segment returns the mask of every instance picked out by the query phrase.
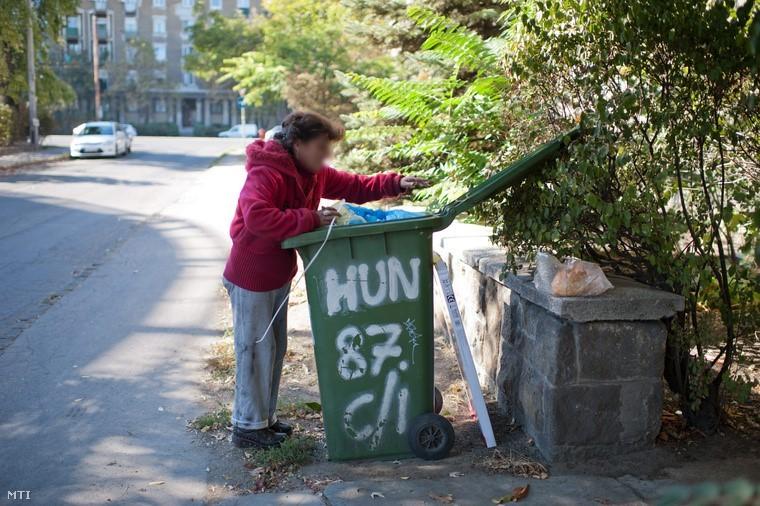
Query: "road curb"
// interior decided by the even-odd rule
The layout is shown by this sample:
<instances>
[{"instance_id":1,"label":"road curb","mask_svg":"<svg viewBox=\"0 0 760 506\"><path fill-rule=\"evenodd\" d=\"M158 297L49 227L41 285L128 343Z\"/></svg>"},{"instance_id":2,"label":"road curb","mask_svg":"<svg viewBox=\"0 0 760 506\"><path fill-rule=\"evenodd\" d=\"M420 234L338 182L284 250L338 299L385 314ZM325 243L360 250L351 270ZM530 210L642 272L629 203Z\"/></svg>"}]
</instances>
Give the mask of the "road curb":
<instances>
[{"instance_id":1,"label":"road curb","mask_svg":"<svg viewBox=\"0 0 760 506\"><path fill-rule=\"evenodd\" d=\"M25 166L37 164L43 164L52 162L61 161L69 159L69 153L61 153L47 157L47 156L41 159L35 159L19 160L19 161L7 164L3 163L1 156L0 159L0 171L7 171L20 168Z\"/></svg>"}]
</instances>

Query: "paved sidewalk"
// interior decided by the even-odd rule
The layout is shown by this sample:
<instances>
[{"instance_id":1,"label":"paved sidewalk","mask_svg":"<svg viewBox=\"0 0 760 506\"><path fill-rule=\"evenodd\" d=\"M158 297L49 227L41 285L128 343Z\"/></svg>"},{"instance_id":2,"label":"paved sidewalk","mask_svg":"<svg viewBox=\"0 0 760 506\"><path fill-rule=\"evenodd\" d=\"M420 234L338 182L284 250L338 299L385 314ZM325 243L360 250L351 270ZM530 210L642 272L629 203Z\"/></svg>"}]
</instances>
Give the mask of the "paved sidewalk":
<instances>
[{"instance_id":1,"label":"paved sidewalk","mask_svg":"<svg viewBox=\"0 0 760 506\"><path fill-rule=\"evenodd\" d=\"M629 476L617 478L577 475L554 476L544 481L503 475L491 475L480 473L467 473L460 477L447 479L373 480L364 480L334 483L326 488L322 496L306 492L273 493L259 494L230 498L220 502L218 506L312 505L345 506L371 504L390 504L402 506L435 506L443 504L452 504L464 506L480 506L493 504L500 499L506 504L511 504L508 498L515 488L529 486L528 494L518 502L526 506L537 505L646 505L656 498L661 490L674 484L666 480L642 480Z\"/></svg>"},{"instance_id":2,"label":"paved sidewalk","mask_svg":"<svg viewBox=\"0 0 760 506\"><path fill-rule=\"evenodd\" d=\"M34 151L17 151L2 155L0 153L0 169L9 169L24 166L62 160L67 159L69 154L69 149L61 146L44 146L39 149Z\"/></svg>"}]
</instances>

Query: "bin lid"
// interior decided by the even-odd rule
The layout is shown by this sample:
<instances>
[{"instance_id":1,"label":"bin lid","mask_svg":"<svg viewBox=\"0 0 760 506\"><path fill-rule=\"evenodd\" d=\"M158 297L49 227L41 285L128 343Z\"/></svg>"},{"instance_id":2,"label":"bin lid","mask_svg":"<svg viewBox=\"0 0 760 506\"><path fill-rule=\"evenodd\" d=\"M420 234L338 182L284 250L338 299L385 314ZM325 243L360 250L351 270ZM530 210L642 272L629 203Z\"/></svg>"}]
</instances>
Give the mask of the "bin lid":
<instances>
[{"instance_id":1,"label":"bin lid","mask_svg":"<svg viewBox=\"0 0 760 506\"><path fill-rule=\"evenodd\" d=\"M576 128L546 143L469 190L434 214L417 218L404 219L354 225L333 227L330 233L330 239L361 236L398 231L420 229L442 230L451 224L458 214L469 210L500 191L522 180L532 172L541 168L545 162L555 158L563 147L580 135L580 128ZM328 227L322 227L316 230L287 239L281 243L285 250L322 242L327 234Z\"/></svg>"}]
</instances>

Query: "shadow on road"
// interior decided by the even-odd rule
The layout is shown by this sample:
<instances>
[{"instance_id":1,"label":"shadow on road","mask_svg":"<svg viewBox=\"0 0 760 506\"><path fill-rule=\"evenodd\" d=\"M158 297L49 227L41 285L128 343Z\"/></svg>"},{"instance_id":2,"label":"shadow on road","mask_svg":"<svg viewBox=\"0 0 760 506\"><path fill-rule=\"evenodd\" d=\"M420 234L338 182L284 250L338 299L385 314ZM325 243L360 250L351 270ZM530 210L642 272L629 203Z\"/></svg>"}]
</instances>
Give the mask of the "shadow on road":
<instances>
[{"instance_id":1,"label":"shadow on road","mask_svg":"<svg viewBox=\"0 0 760 506\"><path fill-rule=\"evenodd\" d=\"M145 186L162 185L163 183L152 181L141 181L94 176L80 175L57 175L43 172L39 173L31 173L17 172L12 175L2 178L3 182L13 183L24 182L38 182L73 183L87 183L109 185L136 186Z\"/></svg>"},{"instance_id":2,"label":"shadow on road","mask_svg":"<svg viewBox=\"0 0 760 506\"><path fill-rule=\"evenodd\" d=\"M0 476L0 489L31 491L32 504L104 504L108 501L155 505L178 504L201 500L206 491L208 450L193 442L193 434L186 431L185 422L201 412L198 384L205 348L216 333L216 288L219 283L219 264L226 247L214 243L215 234L187 221L166 218L140 222L104 208L100 211L78 209L25 199L27 212L52 220L51 233L56 229L55 218L62 216L125 237L116 247L88 257L88 265L75 266L70 262L58 262L53 271L40 274L56 276L58 298L40 300L31 320L0 357ZM18 279L12 275L15 269L26 269L31 281L46 260L34 257L32 246L0 270L0 284L11 292ZM61 236L47 256L51 258L78 238ZM3 249L32 239L23 234L11 241L6 237L0 244Z\"/></svg>"}]
</instances>

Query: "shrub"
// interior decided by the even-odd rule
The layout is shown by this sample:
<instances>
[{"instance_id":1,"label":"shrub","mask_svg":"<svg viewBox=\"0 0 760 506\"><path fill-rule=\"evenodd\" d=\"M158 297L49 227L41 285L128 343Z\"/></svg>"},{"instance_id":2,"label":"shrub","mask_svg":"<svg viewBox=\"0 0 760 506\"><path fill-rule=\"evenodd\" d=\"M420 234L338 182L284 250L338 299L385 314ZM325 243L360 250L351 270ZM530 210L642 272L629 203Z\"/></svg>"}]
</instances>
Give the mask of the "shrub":
<instances>
[{"instance_id":1,"label":"shrub","mask_svg":"<svg viewBox=\"0 0 760 506\"><path fill-rule=\"evenodd\" d=\"M14 125L13 116L13 109L7 104L0 103L0 146L6 146L10 145L13 139L13 129Z\"/></svg>"},{"instance_id":2,"label":"shrub","mask_svg":"<svg viewBox=\"0 0 760 506\"><path fill-rule=\"evenodd\" d=\"M176 124L168 122L160 122L158 123L150 123L135 125L138 135L145 136L179 136L179 129Z\"/></svg>"},{"instance_id":3,"label":"shrub","mask_svg":"<svg viewBox=\"0 0 760 506\"><path fill-rule=\"evenodd\" d=\"M398 141L390 146L369 147L367 160L378 154L406 170L416 170L440 181L427 195L440 205L533 147L582 121L584 138L572 145L564 157L476 210L475 215L495 226L495 237L506 247L511 267L542 249L558 254L579 256L661 288L685 295L687 310L670 322L664 378L678 395L688 422L710 432L718 426L722 392L731 378L743 344L754 344L760 319L760 113L760 82L757 70L757 35L760 31L760 6L749 1L738 8L724 0L676 0L664 3L657 0L525 0L504 9L504 36L486 39L429 10L410 7L409 14L429 35L418 57L430 63L429 70L413 80L380 79L350 74L351 83L369 92L379 105L361 110L352 118L381 120L371 127Z\"/></svg>"},{"instance_id":4,"label":"shrub","mask_svg":"<svg viewBox=\"0 0 760 506\"><path fill-rule=\"evenodd\" d=\"M219 124L215 124L207 126L202 124L198 124L196 123L193 127L193 136L206 137L217 137L219 133L228 129L230 127L223 125Z\"/></svg>"}]
</instances>

